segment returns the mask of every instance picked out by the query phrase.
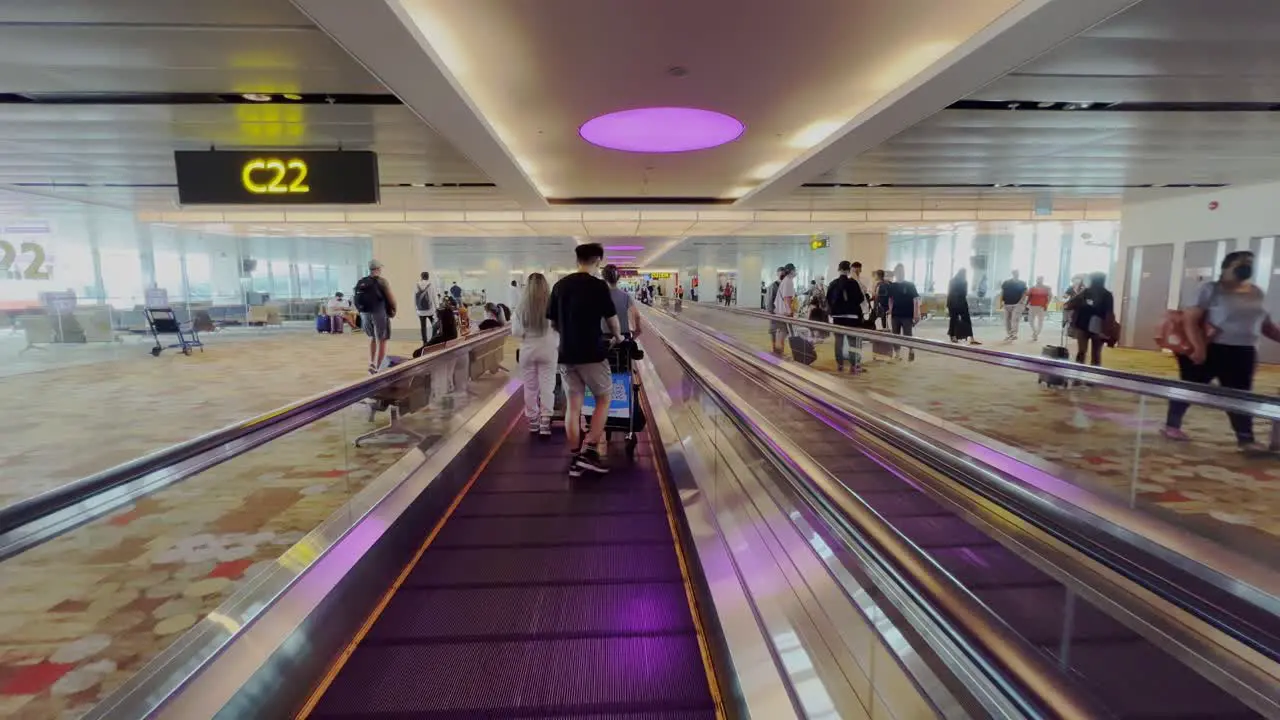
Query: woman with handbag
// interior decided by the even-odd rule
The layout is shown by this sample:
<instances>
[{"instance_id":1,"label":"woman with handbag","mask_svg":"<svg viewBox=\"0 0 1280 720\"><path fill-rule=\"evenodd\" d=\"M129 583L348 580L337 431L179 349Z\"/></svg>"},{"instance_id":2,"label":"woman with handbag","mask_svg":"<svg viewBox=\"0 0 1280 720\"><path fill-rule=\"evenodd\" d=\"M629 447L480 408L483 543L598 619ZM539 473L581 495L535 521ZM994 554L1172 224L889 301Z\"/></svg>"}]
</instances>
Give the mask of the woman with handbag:
<instances>
[{"instance_id":1,"label":"woman with handbag","mask_svg":"<svg viewBox=\"0 0 1280 720\"><path fill-rule=\"evenodd\" d=\"M1118 340L1119 329L1114 312L1115 307L1113 294L1105 288L1106 274L1099 272L1090 274L1088 286L1068 300L1066 309L1072 313L1072 334L1077 340L1076 362L1082 365L1088 352L1090 365L1101 366L1103 344L1114 346Z\"/></svg>"},{"instance_id":2,"label":"woman with handbag","mask_svg":"<svg viewBox=\"0 0 1280 720\"><path fill-rule=\"evenodd\" d=\"M1183 309L1182 318L1184 343L1178 348L1174 348L1182 381L1209 384L1216 378L1222 387L1251 391L1257 364L1257 346L1262 336L1280 342L1280 330L1266 311L1264 292L1253 283L1254 254L1246 250L1228 253L1221 266L1222 272L1219 281L1206 283L1200 288L1194 306ZM1241 451L1262 450L1255 442L1252 416L1242 413L1227 413ZM1162 435L1174 441L1186 441L1190 438L1180 429L1189 403L1171 401Z\"/></svg>"}]
</instances>

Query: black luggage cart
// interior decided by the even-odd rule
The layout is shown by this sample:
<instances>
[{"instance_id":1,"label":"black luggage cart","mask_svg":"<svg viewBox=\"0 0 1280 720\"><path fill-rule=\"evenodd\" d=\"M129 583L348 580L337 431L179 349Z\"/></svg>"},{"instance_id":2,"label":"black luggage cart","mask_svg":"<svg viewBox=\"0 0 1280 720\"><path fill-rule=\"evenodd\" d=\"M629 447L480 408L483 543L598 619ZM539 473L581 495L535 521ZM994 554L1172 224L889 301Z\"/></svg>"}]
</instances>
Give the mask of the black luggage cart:
<instances>
[{"instance_id":1,"label":"black luggage cart","mask_svg":"<svg viewBox=\"0 0 1280 720\"><path fill-rule=\"evenodd\" d=\"M203 345L193 323L189 322L179 322L172 308L149 308L144 310L145 317L155 340L155 345L150 351L153 357L158 357L166 347L180 349L184 355L192 355L192 348L199 347L203 353ZM176 336L178 342L165 346L160 339L160 334L171 334Z\"/></svg>"}]
</instances>

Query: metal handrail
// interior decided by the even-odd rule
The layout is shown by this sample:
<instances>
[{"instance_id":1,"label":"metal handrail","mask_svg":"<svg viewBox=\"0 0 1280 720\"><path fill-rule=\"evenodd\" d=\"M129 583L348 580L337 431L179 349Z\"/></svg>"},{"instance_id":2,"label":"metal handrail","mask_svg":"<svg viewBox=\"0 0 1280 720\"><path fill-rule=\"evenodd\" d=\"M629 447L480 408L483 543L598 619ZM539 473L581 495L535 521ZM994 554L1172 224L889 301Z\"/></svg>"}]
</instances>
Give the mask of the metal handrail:
<instances>
[{"instance_id":1,"label":"metal handrail","mask_svg":"<svg viewBox=\"0 0 1280 720\"><path fill-rule=\"evenodd\" d=\"M949 343L931 339L908 337L875 331L770 314L761 311L696 303L698 309L709 309L794 325L830 333L847 335L861 339L960 358L967 360L1086 382L1096 387L1119 390L1167 400L1181 401L1227 411L1244 413L1270 420L1280 420L1280 400L1256 393L1199 384L1096 366L1084 366L1072 362Z\"/></svg>"},{"instance_id":2,"label":"metal handrail","mask_svg":"<svg viewBox=\"0 0 1280 720\"><path fill-rule=\"evenodd\" d=\"M995 661L1004 677L992 677L993 681L1013 679L1018 687L1034 695L1034 703L1020 697L1014 701L1023 707L1038 705L1049 710L1052 717L1081 719L1103 717L1103 707L1068 683L1045 657L1030 647L984 605L880 515L816 463L784 433L770 433L765 444L776 448L779 458L801 477L811 480L813 491L847 518L876 558L917 596L944 613L937 620L954 623L961 632L952 635L970 657L982 663ZM682 350L658 328L653 328L693 378L718 400L717 405L743 428L771 428L770 421L744 401L717 376ZM981 650L970 643L974 640L981 644Z\"/></svg>"},{"instance_id":3,"label":"metal handrail","mask_svg":"<svg viewBox=\"0 0 1280 720\"><path fill-rule=\"evenodd\" d=\"M279 436L320 419L443 361L510 333L509 326L479 333L458 341L451 341L437 350L379 373L163 449L81 479L70 482L36 496L0 509L0 560L35 544L21 538L23 528L114 490L139 481L153 474L165 472L164 485L169 485L245 453ZM78 522L60 529L58 534L111 510L119 504L108 503L96 507ZM200 460L219 451L226 451L204 463Z\"/></svg>"},{"instance_id":4,"label":"metal handrail","mask_svg":"<svg viewBox=\"0 0 1280 720\"><path fill-rule=\"evenodd\" d=\"M1255 663L1271 663L1275 650L1260 639L1242 635L1240 626L1221 622L1195 608L1190 596L1179 595L1176 591L1149 586L1153 592L1178 610L1202 621L1209 630L1209 635L1195 630L1191 636L1174 638L1180 645L1206 648L1211 653L1221 650L1233 655L1228 669L1221 670L1243 689L1265 702L1276 703L1265 689L1275 682L1275 665L1263 668ZM898 438L902 444L928 458L928 462L954 468L970 465L947 456L936 448L929 439L873 414L861 413L856 406L846 404L841 397L823 398L779 376L779 368L758 358L756 353L743 347L740 341L715 346L715 351L750 369L782 383L825 408L856 419L879 434ZM1255 567L1247 580L1225 578L1220 582L1184 567L1199 577L1265 612L1271 612L1275 602L1274 573ZM1102 566L1109 567L1121 577L1132 583L1146 583L1139 575L1100 559ZM717 340L720 333L700 323L678 320L695 332ZM980 472L996 478L1001 472L978 468ZM1205 564L1204 569L1218 573L1217 568ZM1224 642L1236 644L1229 649ZM1088 550L1081 550L1087 556L1092 556ZM1067 540L1069 545L1075 546L1075 541Z\"/></svg>"},{"instance_id":5,"label":"metal handrail","mask_svg":"<svg viewBox=\"0 0 1280 720\"><path fill-rule=\"evenodd\" d=\"M946 451L960 451L910 428L872 412L868 412L851 398L848 386L842 387L838 379L808 368L783 368L776 364L761 361L746 343L734 338L726 338L712 327L681 317L678 321L724 344L723 351L738 361L820 403L826 408L858 422L877 428L883 433L904 438L907 444L930 457L930 461L955 466L957 456ZM1156 539L1147 550L1160 555L1168 554L1191 561L1191 566L1179 566L1249 603L1274 613L1280 612L1280 574L1227 548L1230 558L1220 554L1210 556L1202 547L1188 548L1185 540L1176 549ZM1131 542L1133 538L1150 541L1153 528L1160 530L1172 526L1159 518L1145 517L1141 527L1131 524L1140 511L1112 504L1100 496L1094 505L1081 506L1073 499L1072 512L1081 510L1104 519ZM1005 476L1008 471L994 468L983 470L995 476ZM1222 579L1214 580L1201 576L1206 571ZM940 444L943 452L934 452Z\"/></svg>"}]
</instances>

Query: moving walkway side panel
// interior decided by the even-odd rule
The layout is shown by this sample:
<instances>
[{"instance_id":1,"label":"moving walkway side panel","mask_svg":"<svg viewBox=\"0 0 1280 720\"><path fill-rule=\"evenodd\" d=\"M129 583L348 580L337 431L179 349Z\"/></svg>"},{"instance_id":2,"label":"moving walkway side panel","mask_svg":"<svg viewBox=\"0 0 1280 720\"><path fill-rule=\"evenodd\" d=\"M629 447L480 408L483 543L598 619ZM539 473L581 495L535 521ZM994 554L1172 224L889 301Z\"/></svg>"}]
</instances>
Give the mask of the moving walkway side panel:
<instances>
[{"instance_id":1,"label":"moving walkway side panel","mask_svg":"<svg viewBox=\"0 0 1280 720\"><path fill-rule=\"evenodd\" d=\"M304 705L326 673L422 545L423 538L448 511L458 493L496 448L507 430L522 417L522 402L517 383L511 382L484 405L465 425L450 435L424 465L383 498L247 625L210 661L189 669L187 679L149 717L183 720L206 717L273 720L292 716ZM115 698L120 708L145 704L140 697ZM98 706L90 717L119 717L111 707ZM141 697L152 689L143 684L134 694Z\"/></svg>"},{"instance_id":2,"label":"moving walkway side panel","mask_svg":"<svg viewBox=\"0 0 1280 720\"><path fill-rule=\"evenodd\" d=\"M1139 634L1128 625L1145 621L1113 603L1119 598L1084 591L1036 563L1045 561L1038 551L1013 551L1005 543L1018 544L1029 523L1004 511L992 514L992 525L932 491L931 481L911 480L888 469L900 465L890 457L865 454L867 429L851 424L850 420L770 378L773 371L751 353L733 353L708 340L706 353L720 352L737 372L717 373L720 380L741 386L737 391L845 488L920 549L1034 647L1038 648L1121 717L1255 717L1257 712L1214 684L1223 683L1249 696L1249 705L1272 708L1261 685L1236 685L1212 670L1213 682L1180 662L1185 651ZM1107 577L1086 558L1076 571L1083 577ZM927 466L910 462L907 466L928 474ZM699 333L690 327L680 332Z\"/></svg>"},{"instance_id":3,"label":"moving walkway side panel","mask_svg":"<svg viewBox=\"0 0 1280 720\"><path fill-rule=\"evenodd\" d=\"M897 627L885 617L884 595L870 583L853 581L844 567L830 567L834 545L796 503L772 493L771 486L785 483L766 455L762 454L721 397L703 389L706 367L691 367L662 344L668 339L658 331L645 345L653 366L644 379L653 403L667 402L675 427L674 437L700 462L693 474L697 482L679 489L688 517L692 508L707 512L731 552L709 572L713 589L734 586L746 593L757 622L771 640L773 659L790 684L795 711L800 716L861 717L982 717L965 711L931 669L919 665L916 651L903 645ZM742 692L749 695L757 686L742 675L770 660L750 657L750 650L729 648ZM714 609L726 627L734 621L719 598ZM778 710L752 717L782 717ZM661 384L669 398L651 390Z\"/></svg>"}]
</instances>

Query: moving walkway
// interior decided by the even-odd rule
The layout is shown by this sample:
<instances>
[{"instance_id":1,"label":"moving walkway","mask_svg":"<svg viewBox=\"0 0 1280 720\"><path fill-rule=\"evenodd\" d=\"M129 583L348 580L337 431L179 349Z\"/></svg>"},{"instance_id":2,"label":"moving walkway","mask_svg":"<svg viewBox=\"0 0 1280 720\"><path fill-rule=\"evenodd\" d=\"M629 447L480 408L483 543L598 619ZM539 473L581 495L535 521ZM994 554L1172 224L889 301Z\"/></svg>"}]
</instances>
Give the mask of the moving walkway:
<instances>
[{"instance_id":1,"label":"moving walkway","mask_svg":"<svg viewBox=\"0 0 1280 720\"><path fill-rule=\"evenodd\" d=\"M1275 616L1269 576L1250 566L1232 593L1203 578L1198 566L1175 566L1121 530L1065 521L1060 507L1032 497L1004 465L959 452L948 432L928 433L908 418L864 412L823 381L767 360L698 324L647 312L652 331L640 369L650 427L631 463L615 448L610 476L569 479L565 446L523 433L518 388L503 375L475 378L457 369L503 331L456 344L385 373L162 453L14 513L0 512L0 545L14 562L54 536L79 535L87 541L132 499L195 486L212 467L289 442L290 433L365 412L357 407L398 387L427 385L438 397L399 418L412 432L367 486L352 489L326 521L271 563L90 712L89 717L245 718L528 717L710 718L715 717L1256 717L1276 714ZM1201 592L1196 608L1159 581L1175 573ZM1123 574L1122 558L1143 566Z\"/></svg>"}]
</instances>

